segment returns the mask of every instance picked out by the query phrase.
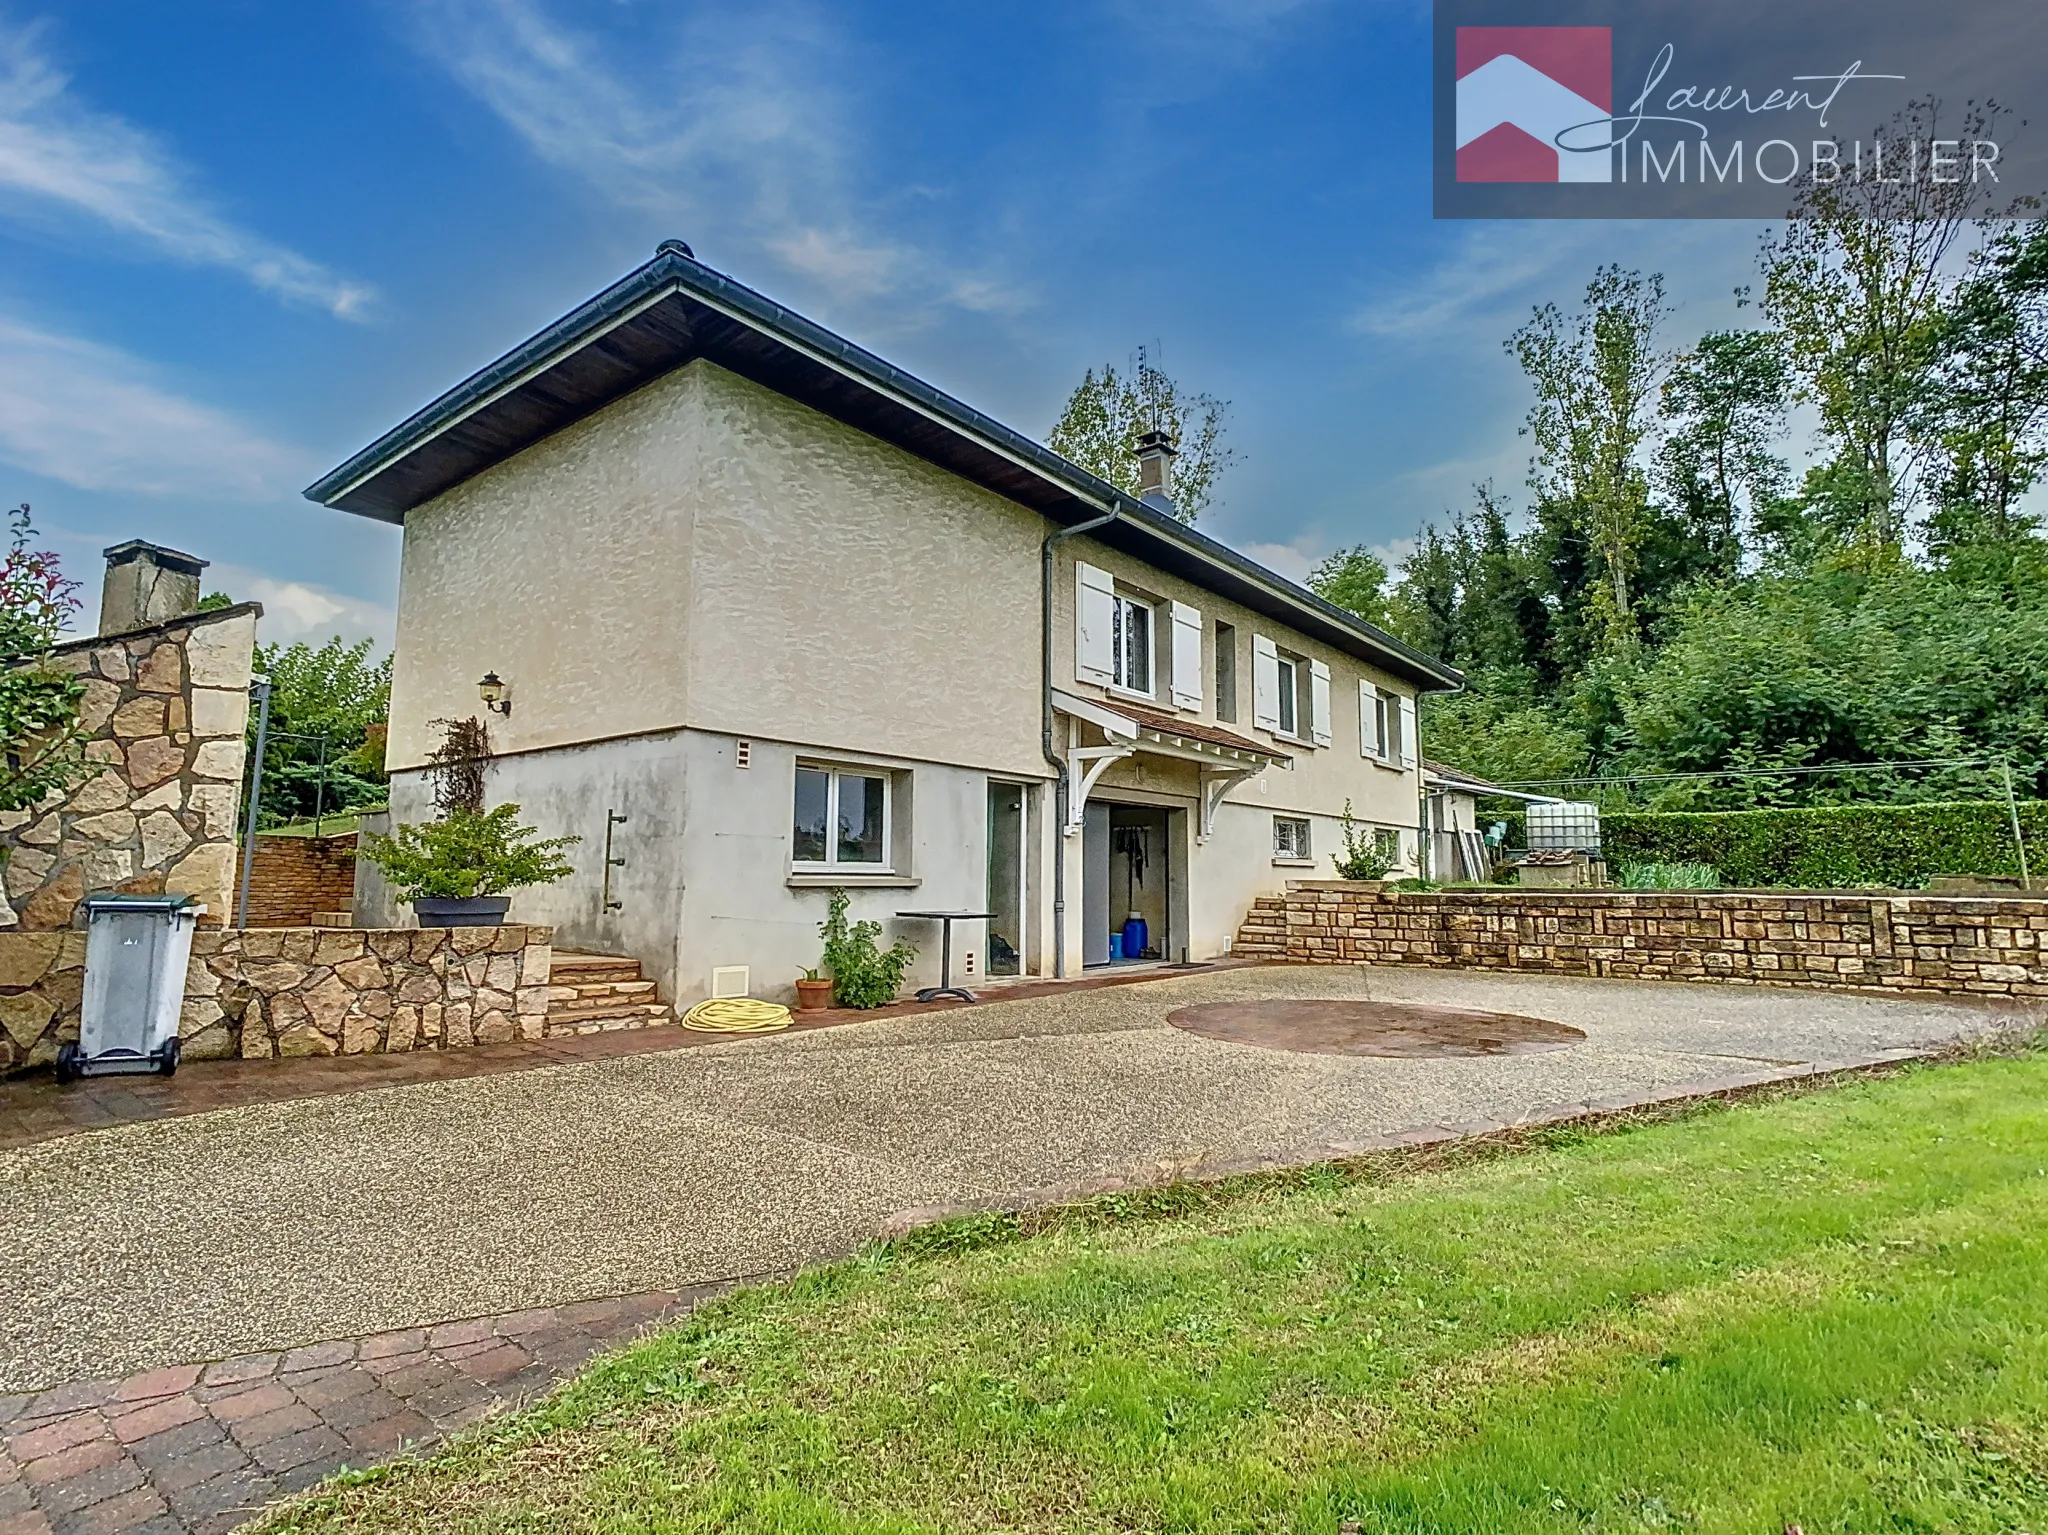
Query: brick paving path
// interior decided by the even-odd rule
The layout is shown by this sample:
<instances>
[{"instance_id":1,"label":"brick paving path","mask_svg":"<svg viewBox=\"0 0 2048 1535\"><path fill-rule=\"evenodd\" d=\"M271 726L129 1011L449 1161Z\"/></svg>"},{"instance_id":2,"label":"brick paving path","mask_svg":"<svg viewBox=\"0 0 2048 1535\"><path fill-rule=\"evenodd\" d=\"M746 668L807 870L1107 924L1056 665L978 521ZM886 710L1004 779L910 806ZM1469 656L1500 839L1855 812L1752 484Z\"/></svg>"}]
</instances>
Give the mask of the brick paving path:
<instances>
[{"instance_id":1,"label":"brick paving path","mask_svg":"<svg viewBox=\"0 0 2048 1535\"><path fill-rule=\"evenodd\" d=\"M163 1368L122 1379L70 1383L33 1395L0 1396L0 1535L210 1535L237 1527L275 1499L302 1490L344 1466L358 1467L425 1446L500 1409L541 1395L592 1358L691 1308L724 1287L708 1286L683 1293L653 1293L536 1309L220 1361Z\"/></svg>"}]
</instances>

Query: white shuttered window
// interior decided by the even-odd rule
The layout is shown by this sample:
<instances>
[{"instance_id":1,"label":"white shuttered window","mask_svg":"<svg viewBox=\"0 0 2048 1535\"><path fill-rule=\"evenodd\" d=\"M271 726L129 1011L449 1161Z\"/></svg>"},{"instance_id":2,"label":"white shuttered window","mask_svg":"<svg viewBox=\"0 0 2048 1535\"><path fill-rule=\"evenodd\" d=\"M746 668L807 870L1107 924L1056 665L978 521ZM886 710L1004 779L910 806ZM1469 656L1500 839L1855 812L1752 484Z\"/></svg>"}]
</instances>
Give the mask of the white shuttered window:
<instances>
[{"instance_id":1,"label":"white shuttered window","mask_svg":"<svg viewBox=\"0 0 2048 1535\"><path fill-rule=\"evenodd\" d=\"M1202 649L1203 631L1202 616L1199 610L1176 600L1171 605L1171 676L1173 705L1179 709L1198 710L1202 707L1204 673Z\"/></svg>"},{"instance_id":2,"label":"white shuttered window","mask_svg":"<svg viewBox=\"0 0 2048 1535\"><path fill-rule=\"evenodd\" d=\"M1272 640L1262 635L1253 634L1253 722L1256 728L1277 731L1280 727L1279 702L1279 670L1277 650Z\"/></svg>"},{"instance_id":3,"label":"white shuttered window","mask_svg":"<svg viewBox=\"0 0 2048 1535\"><path fill-rule=\"evenodd\" d=\"M1328 666L1319 660L1311 660L1310 665L1310 704L1309 737L1317 747L1327 747L1332 744L1331 717L1331 676Z\"/></svg>"},{"instance_id":4,"label":"white shuttered window","mask_svg":"<svg viewBox=\"0 0 2048 1535\"><path fill-rule=\"evenodd\" d=\"M1079 681L1108 686L1114 679L1116 618L1114 581L1108 572L1086 564L1076 562L1076 676Z\"/></svg>"}]
</instances>

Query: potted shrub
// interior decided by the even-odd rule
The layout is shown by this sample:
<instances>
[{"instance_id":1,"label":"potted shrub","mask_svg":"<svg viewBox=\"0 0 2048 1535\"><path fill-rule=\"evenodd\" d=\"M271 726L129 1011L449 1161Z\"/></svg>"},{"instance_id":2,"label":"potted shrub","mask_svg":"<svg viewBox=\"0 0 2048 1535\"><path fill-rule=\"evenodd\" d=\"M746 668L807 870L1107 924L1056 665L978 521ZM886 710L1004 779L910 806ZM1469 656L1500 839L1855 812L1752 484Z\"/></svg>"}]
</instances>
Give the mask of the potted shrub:
<instances>
[{"instance_id":1,"label":"potted shrub","mask_svg":"<svg viewBox=\"0 0 2048 1535\"><path fill-rule=\"evenodd\" d=\"M803 972L796 982L799 1011L823 1010L830 1006L835 984L832 979L820 977L819 969L813 968Z\"/></svg>"},{"instance_id":2,"label":"potted shrub","mask_svg":"<svg viewBox=\"0 0 2048 1535\"><path fill-rule=\"evenodd\" d=\"M829 892L827 917L819 929L823 943L823 967L831 969L833 996L840 1006L868 1010L894 1001L916 952L912 945L900 940L889 949L881 951L876 942L881 932L880 924L869 920L850 924L846 920L849 898L845 890L835 888Z\"/></svg>"},{"instance_id":3,"label":"potted shrub","mask_svg":"<svg viewBox=\"0 0 2048 1535\"><path fill-rule=\"evenodd\" d=\"M557 881L574 871L558 854L581 839L574 836L537 840L535 829L518 823L519 805L507 803L486 811L455 809L436 821L399 825L391 837L367 836L360 853L380 868L400 899L412 905L422 927L493 926L502 924L510 900L501 892Z\"/></svg>"}]
</instances>

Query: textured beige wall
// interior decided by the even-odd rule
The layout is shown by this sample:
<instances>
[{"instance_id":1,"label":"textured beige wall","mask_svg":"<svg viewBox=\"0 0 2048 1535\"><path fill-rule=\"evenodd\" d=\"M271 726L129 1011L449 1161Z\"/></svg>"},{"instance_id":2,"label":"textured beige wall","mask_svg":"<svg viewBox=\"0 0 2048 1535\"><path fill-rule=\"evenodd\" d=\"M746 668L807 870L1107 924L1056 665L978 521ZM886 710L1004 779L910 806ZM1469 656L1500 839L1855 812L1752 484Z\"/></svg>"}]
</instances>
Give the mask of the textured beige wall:
<instances>
[{"instance_id":1,"label":"textured beige wall","mask_svg":"<svg viewBox=\"0 0 2048 1535\"><path fill-rule=\"evenodd\" d=\"M1151 598L1187 603L1203 613L1203 707L1184 716L1219 725L1291 756L1292 769L1271 768L1229 793L1225 802L1273 812L1337 816L1349 797L1355 817L1411 828L1418 824L1419 774L1388 768L1360 755L1358 682L1362 675L1385 693L1414 693L1389 675L1204 590L1154 569L1083 536L1063 544L1055 579L1054 686L1116 707L1117 695L1075 679L1074 647L1075 562L1095 565ZM1285 649L1324 662L1331 671L1332 744L1325 748L1310 747L1253 726L1252 634L1263 634ZM1217 721L1215 711L1214 625L1218 620L1235 625L1238 651L1236 721ZM1161 663L1159 685L1149 707L1175 713ZM1123 763L1105 772L1103 787L1136 782ZM1319 861L1326 850L1318 837L1316 851Z\"/></svg>"},{"instance_id":2,"label":"textured beige wall","mask_svg":"<svg viewBox=\"0 0 2048 1535\"><path fill-rule=\"evenodd\" d=\"M1039 747L1038 547L1047 525L1034 513L730 373L700 363L704 411L695 541L699 574L691 650L693 727L1031 775L1047 772Z\"/></svg>"},{"instance_id":3,"label":"textured beige wall","mask_svg":"<svg viewBox=\"0 0 2048 1535\"><path fill-rule=\"evenodd\" d=\"M410 513L402 566L389 762L415 766L432 746L431 719L481 713L475 681L492 669L512 685L513 714L486 718L500 754L684 725L1038 775L1037 547L1045 526L1038 516L709 363L689 365Z\"/></svg>"},{"instance_id":4,"label":"textured beige wall","mask_svg":"<svg viewBox=\"0 0 2048 1535\"><path fill-rule=\"evenodd\" d=\"M682 725L687 694L687 606L690 520L699 438L692 425L702 372L692 367L673 373L462 484L407 514L402 559L388 761L395 769L418 765L435 742L430 720L477 715L488 721L496 751L515 751ZM484 715L475 682L492 669L512 686L511 716Z\"/></svg>"}]
</instances>

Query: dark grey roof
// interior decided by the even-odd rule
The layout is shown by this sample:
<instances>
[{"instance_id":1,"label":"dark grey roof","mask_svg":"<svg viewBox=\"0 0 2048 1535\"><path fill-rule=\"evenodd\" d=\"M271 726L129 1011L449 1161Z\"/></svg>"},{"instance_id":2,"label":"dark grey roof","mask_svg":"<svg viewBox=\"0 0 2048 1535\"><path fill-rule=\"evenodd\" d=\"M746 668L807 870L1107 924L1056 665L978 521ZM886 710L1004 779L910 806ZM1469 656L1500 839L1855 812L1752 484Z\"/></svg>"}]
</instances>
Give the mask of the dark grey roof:
<instances>
[{"instance_id":1,"label":"dark grey roof","mask_svg":"<svg viewBox=\"0 0 2048 1535\"><path fill-rule=\"evenodd\" d=\"M407 511L689 361L704 358L1062 523L1078 523L1115 504L1121 517L1090 536L1432 690L1459 686L1460 674L1219 543L1102 482L1043 446L698 261L672 240L642 266L431 403L308 488L308 499L361 515L402 524Z\"/></svg>"}]
</instances>

